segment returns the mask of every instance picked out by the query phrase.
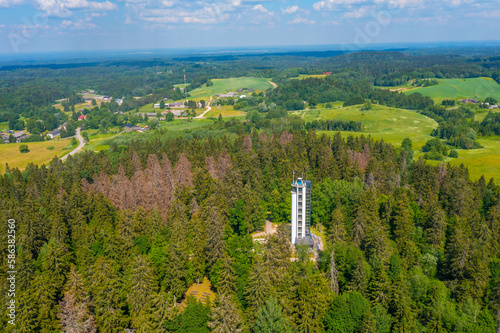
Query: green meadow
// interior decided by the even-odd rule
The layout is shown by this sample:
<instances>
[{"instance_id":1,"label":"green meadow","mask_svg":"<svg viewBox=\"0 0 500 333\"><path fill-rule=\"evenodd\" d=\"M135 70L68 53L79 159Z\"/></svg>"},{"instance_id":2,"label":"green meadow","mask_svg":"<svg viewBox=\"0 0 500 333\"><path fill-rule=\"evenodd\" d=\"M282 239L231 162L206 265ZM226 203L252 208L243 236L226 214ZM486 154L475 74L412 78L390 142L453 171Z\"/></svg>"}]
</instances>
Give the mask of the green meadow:
<instances>
[{"instance_id":1,"label":"green meadow","mask_svg":"<svg viewBox=\"0 0 500 333\"><path fill-rule=\"evenodd\" d=\"M409 89L404 91L406 95L418 92L425 96L428 96L438 101L445 99L460 99L473 98L483 100L488 97L492 97L500 101L500 86L497 82L490 78L480 77L482 78L454 79L438 79L439 84L434 86Z\"/></svg>"},{"instance_id":2,"label":"green meadow","mask_svg":"<svg viewBox=\"0 0 500 333\"><path fill-rule=\"evenodd\" d=\"M201 87L193 90L188 93L193 98L208 98L215 95L230 91L235 91L240 88L246 88L256 90L266 90L273 87L265 78L247 77L242 77L240 78L218 79L212 79L213 85L208 87L204 85Z\"/></svg>"},{"instance_id":3,"label":"green meadow","mask_svg":"<svg viewBox=\"0 0 500 333\"><path fill-rule=\"evenodd\" d=\"M446 158L443 162L458 165L463 164L468 168L470 176L472 180L478 180L483 174L487 182L492 176L497 182L500 178L500 138L496 137L491 138L481 138L477 141L485 148L480 149L466 150L457 149L459 157L457 158ZM442 163L437 161L426 161L429 163L435 165ZM417 154L416 157L417 158L423 154Z\"/></svg>"},{"instance_id":4,"label":"green meadow","mask_svg":"<svg viewBox=\"0 0 500 333\"><path fill-rule=\"evenodd\" d=\"M40 142L18 143L0 144L0 174L5 172L6 163L12 168L16 167L23 171L29 163L39 164L37 165L48 164L56 156L60 158L76 147L70 144L70 139L57 139L48 141ZM28 145L29 151L28 153L20 153L19 146L24 144Z\"/></svg>"},{"instance_id":5,"label":"green meadow","mask_svg":"<svg viewBox=\"0 0 500 333\"><path fill-rule=\"evenodd\" d=\"M414 149L419 149L431 138L430 134L433 129L437 127L437 123L432 119L412 111L384 106L374 105L372 111L361 111L362 105L333 109L319 109L306 111L304 117L304 121L310 121L322 119L326 119L350 121L360 121L364 128L363 132L341 132L343 136L353 135L357 136L361 135L370 136L377 139L382 139L398 147L406 136L412 140ZM319 131L320 134L325 133L332 136L337 132L331 131Z\"/></svg>"}]
</instances>

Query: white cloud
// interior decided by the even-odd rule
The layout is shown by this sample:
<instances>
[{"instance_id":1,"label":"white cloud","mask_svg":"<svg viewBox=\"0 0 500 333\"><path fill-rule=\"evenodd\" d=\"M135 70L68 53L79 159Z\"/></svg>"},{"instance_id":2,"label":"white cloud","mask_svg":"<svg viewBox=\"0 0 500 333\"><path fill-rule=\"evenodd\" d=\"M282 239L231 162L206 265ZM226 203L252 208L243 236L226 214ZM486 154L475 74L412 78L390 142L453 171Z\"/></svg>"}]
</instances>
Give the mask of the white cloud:
<instances>
[{"instance_id":1,"label":"white cloud","mask_svg":"<svg viewBox=\"0 0 500 333\"><path fill-rule=\"evenodd\" d=\"M293 20L288 22L288 24L315 24L316 22L312 20L307 20L309 19L301 17L297 17Z\"/></svg>"},{"instance_id":2,"label":"white cloud","mask_svg":"<svg viewBox=\"0 0 500 333\"><path fill-rule=\"evenodd\" d=\"M253 7L253 10L262 12L263 13L269 13L269 11L264 7L260 4L258 4Z\"/></svg>"},{"instance_id":3,"label":"white cloud","mask_svg":"<svg viewBox=\"0 0 500 333\"><path fill-rule=\"evenodd\" d=\"M345 13L342 17L344 18L351 19L356 19L368 16L369 15L370 15L369 11L367 7L361 7L353 11Z\"/></svg>"},{"instance_id":4,"label":"white cloud","mask_svg":"<svg viewBox=\"0 0 500 333\"><path fill-rule=\"evenodd\" d=\"M101 28L99 26L91 22L91 18L87 17L86 19L80 19L76 21L66 20L64 20L61 24L61 28L71 29L76 30L88 30Z\"/></svg>"},{"instance_id":5,"label":"white cloud","mask_svg":"<svg viewBox=\"0 0 500 333\"><path fill-rule=\"evenodd\" d=\"M101 2L84 0L35 0L37 4L39 9L51 16L67 17L71 15L71 10L88 9L88 10L101 11L113 10L117 8L116 4L109 1L105 1Z\"/></svg>"},{"instance_id":6,"label":"white cloud","mask_svg":"<svg viewBox=\"0 0 500 333\"><path fill-rule=\"evenodd\" d=\"M421 6L425 1L429 1L431 6L435 6L438 1L424 0L376 0L372 1L368 0L322 0L313 4L313 8L318 11L330 11L337 10L345 8L350 8L354 5L362 4L377 5L388 5L394 8L405 8L410 7ZM443 2L466 2L473 1L475 0L440 0Z\"/></svg>"},{"instance_id":7,"label":"white cloud","mask_svg":"<svg viewBox=\"0 0 500 333\"><path fill-rule=\"evenodd\" d=\"M292 14L300 10L300 8L296 5L288 7L285 9L281 9L283 13L288 14Z\"/></svg>"},{"instance_id":8,"label":"white cloud","mask_svg":"<svg viewBox=\"0 0 500 333\"><path fill-rule=\"evenodd\" d=\"M0 8L6 8L13 7L17 5L23 4L24 2L24 0L0 0Z\"/></svg>"},{"instance_id":9,"label":"white cloud","mask_svg":"<svg viewBox=\"0 0 500 333\"><path fill-rule=\"evenodd\" d=\"M314 9L319 11L324 10L335 10L342 6L355 4L362 3L366 2L368 0L321 0L321 1L314 3L313 6Z\"/></svg>"}]
</instances>

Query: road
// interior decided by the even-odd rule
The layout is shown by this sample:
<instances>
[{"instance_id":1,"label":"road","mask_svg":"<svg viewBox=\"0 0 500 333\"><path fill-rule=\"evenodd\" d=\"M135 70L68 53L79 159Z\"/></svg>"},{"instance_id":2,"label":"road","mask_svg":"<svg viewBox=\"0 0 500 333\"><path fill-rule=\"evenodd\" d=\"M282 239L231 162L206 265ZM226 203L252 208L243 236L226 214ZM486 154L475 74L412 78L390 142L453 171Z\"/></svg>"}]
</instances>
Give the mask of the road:
<instances>
[{"instance_id":1,"label":"road","mask_svg":"<svg viewBox=\"0 0 500 333\"><path fill-rule=\"evenodd\" d=\"M72 151L68 154L62 157L60 160L64 161L69 155L73 155L79 152L85 145L85 144L84 140L80 134L80 128L77 128L75 136L79 142L79 146Z\"/></svg>"},{"instance_id":2,"label":"road","mask_svg":"<svg viewBox=\"0 0 500 333\"><path fill-rule=\"evenodd\" d=\"M211 110L211 109L210 105L212 100L212 95L206 105L206 109L203 113L198 116L194 117L195 118L204 118L204 115Z\"/></svg>"},{"instance_id":3,"label":"road","mask_svg":"<svg viewBox=\"0 0 500 333\"><path fill-rule=\"evenodd\" d=\"M266 81L269 83L274 86L273 87L273 88L277 88L277 84L271 81Z\"/></svg>"}]
</instances>

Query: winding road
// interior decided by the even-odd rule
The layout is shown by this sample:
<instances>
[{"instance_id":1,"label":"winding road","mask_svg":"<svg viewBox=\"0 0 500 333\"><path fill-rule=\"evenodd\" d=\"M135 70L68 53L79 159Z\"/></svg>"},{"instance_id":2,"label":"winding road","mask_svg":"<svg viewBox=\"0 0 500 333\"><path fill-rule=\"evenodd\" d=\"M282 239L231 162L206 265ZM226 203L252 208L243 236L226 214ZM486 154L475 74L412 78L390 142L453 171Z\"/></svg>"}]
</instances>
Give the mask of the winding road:
<instances>
[{"instance_id":1,"label":"winding road","mask_svg":"<svg viewBox=\"0 0 500 333\"><path fill-rule=\"evenodd\" d=\"M211 110L211 109L210 105L212 100L212 95L206 105L206 109L203 113L198 116L194 117L195 119L198 118L198 119L200 118L204 118L204 115Z\"/></svg>"},{"instance_id":2,"label":"winding road","mask_svg":"<svg viewBox=\"0 0 500 333\"><path fill-rule=\"evenodd\" d=\"M73 155L79 152L85 145L84 139L83 138L80 134L80 128L78 128L77 127L75 136L79 142L79 144L77 148L76 148L68 154L62 157L60 160L63 161L70 155Z\"/></svg>"}]
</instances>

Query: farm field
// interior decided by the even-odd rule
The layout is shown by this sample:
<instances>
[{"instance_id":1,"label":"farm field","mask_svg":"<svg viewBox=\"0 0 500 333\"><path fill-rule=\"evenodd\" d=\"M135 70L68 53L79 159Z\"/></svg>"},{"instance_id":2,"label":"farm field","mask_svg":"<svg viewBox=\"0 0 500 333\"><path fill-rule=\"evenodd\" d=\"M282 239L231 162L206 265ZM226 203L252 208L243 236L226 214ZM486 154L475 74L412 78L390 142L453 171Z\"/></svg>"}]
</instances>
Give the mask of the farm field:
<instances>
[{"instance_id":1,"label":"farm field","mask_svg":"<svg viewBox=\"0 0 500 333\"><path fill-rule=\"evenodd\" d=\"M257 90L266 90L273 87L265 78L245 77L240 78L218 79L212 79L213 85L209 87L203 86L193 90L188 93L194 99L203 97L208 99L211 96L229 91L235 91L240 88L245 88Z\"/></svg>"},{"instance_id":2,"label":"farm field","mask_svg":"<svg viewBox=\"0 0 500 333\"><path fill-rule=\"evenodd\" d=\"M404 138L408 137L412 140L414 149L419 149L431 138L430 134L433 129L437 127L437 123L432 119L412 111L377 105L373 105L373 110L369 111L361 111L361 105L335 109L321 109L306 111L304 117L304 121L310 121L322 119L332 119L350 121L360 121L364 128L364 132L341 132L343 136L354 135L369 135L377 139L382 139L397 146L399 146ZM332 136L337 132L333 131L318 131L319 134L325 133Z\"/></svg>"},{"instance_id":3,"label":"farm field","mask_svg":"<svg viewBox=\"0 0 500 333\"><path fill-rule=\"evenodd\" d=\"M62 139L58 140L41 142L19 143L0 144L0 174L5 172L6 163L8 163L11 168L16 167L23 171L29 163L32 163L40 165L49 163L53 158L55 156L61 157L70 152L74 148L70 144L70 139ZM20 153L19 148L21 144L27 144L30 151L27 153ZM54 147L53 150L46 149L49 147Z\"/></svg>"},{"instance_id":4,"label":"farm field","mask_svg":"<svg viewBox=\"0 0 500 333\"><path fill-rule=\"evenodd\" d=\"M500 99L500 85L490 78L480 77L482 78L454 79L438 79L439 84L434 86L409 89L404 91L404 94L410 94L418 92L425 96L429 96L439 102L445 99L456 99L475 98L480 100L488 97L492 97L498 100Z\"/></svg>"},{"instance_id":5,"label":"farm field","mask_svg":"<svg viewBox=\"0 0 500 333\"><path fill-rule=\"evenodd\" d=\"M212 111L207 112L204 117L206 118L213 117L218 117L220 113L221 114L223 118L224 117L238 116L245 115L245 112L234 110L232 106L231 106L225 105L227 106L213 106L211 110Z\"/></svg>"}]
</instances>

